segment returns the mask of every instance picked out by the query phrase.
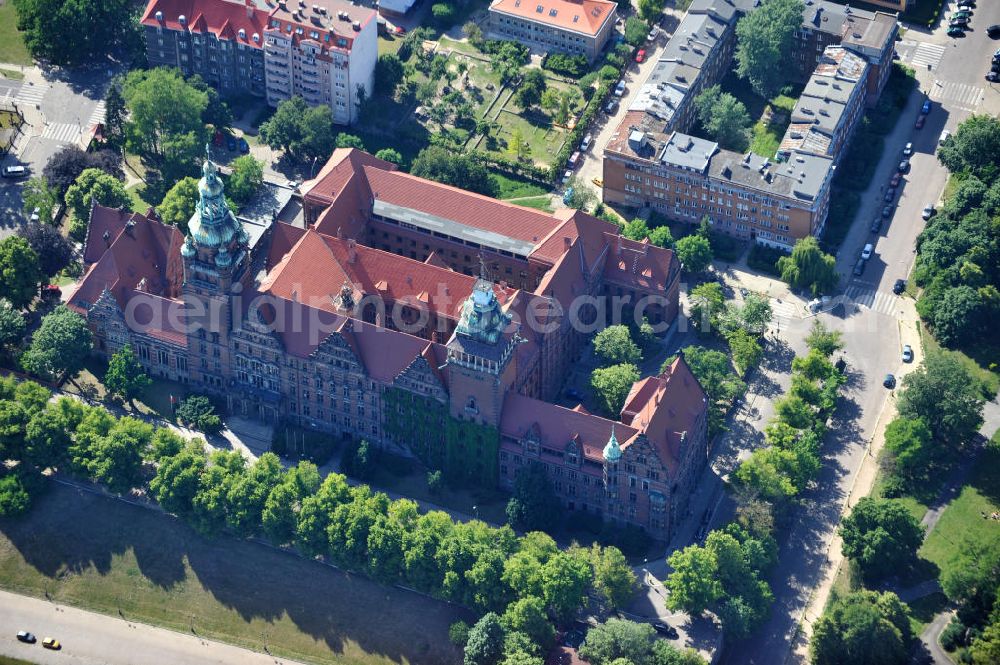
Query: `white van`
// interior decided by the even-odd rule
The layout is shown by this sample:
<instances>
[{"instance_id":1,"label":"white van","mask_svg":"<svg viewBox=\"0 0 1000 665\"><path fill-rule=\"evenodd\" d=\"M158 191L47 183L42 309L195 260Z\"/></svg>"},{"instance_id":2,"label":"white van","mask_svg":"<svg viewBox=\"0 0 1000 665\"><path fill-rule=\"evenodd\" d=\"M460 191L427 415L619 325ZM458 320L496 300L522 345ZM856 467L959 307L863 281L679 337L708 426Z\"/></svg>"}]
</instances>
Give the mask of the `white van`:
<instances>
[{"instance_id":1,"label":"white van","mask_svg":"<svg viewBox=\"0 0 1000 665\"><path fill-rule=\"evenodd\" d=\"M861 259L865 260L869 260L873 252L874 247L871 243L867 243L864 247L861 254Z\"/></svg>"},{"instance_id":2,"label":"white van","mask_svg":"<svg viewBox=\"0 0 1000 665\"><path fill-rule=\"evenodd\" d=\"M2 175L7 178L20 178L28 176L28 171L26 167L21 165L13 165L4 167Z\"/></svg>"}]
</instances>

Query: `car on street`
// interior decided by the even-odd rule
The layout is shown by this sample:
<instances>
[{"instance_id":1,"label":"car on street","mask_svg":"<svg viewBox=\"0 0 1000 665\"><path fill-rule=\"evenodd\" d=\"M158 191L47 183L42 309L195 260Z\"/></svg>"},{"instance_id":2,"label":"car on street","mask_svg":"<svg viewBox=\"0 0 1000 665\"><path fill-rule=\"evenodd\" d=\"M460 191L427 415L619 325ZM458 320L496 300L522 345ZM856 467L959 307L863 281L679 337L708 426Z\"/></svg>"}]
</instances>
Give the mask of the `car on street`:
<instances>
[{"instance_id":1,"label":"car on street","mask_svg":"<svg viewBox=\"0 0 1000 665\"><path fill-rule=\"evenodd\" d=\"M394 34L399 35L405 35L407 31L405 27L401 26L395 26L393 29Z\"/></svg>"},{"instance_id":2,"label":"car on street","mask_svg":"<svg viewBox=\"0 0 1000 665\"><path fill-rule=\"evenodd\" d=\"M226 140L226 146L229 151L236 151L238 146L236 138L232 136L228 136Z\"/></svg>"},{"instance_id":3,"label":"car on street","mask_svg":"<svg viewBox=\"0 0 1000 665\"><path fill-rule=\"evenodd\" d=\"M867 262L863 258L859 258L855 265L853 269L853 274L856 276L861 276L863 273Z\"/></svg>"},{"instance_id":4,"label":"car on street","mask_svg":"<svg viewBox=\"0 0 1000 665\"><path fill-rule=\"evenodd\" d=\"M876 216L873 220L870 228L871 232L876 234L880 232L882 223L882 220L880 216Z\"/></svg>"},{"instance_id":5,"label":"car on street","mask_svg":"<svg viewBox=\"0 0 1000 665\"><path fill-rule=\"evenodd\" d=\"M245 154L249 154L250 150L249 144L244 137L240 137L238 142L239 144L239 149L240 153Z\"/></svg>"},{"instance_id":6,"label":"car on street","mask_svg":"<svg viewBox=\"0 0 1000 665\"><path fill-rule=\"evenodd\" d=\"M967 9L961 9L954 12L950 17L951 19L960 18L971 18L972 14L971 10Z\"/></svg>"},{"instance_id":7,"label":"car on street","mask_svg":"<svg viewBox=\"0 0 1000 665\"><path fill-rule=\"evenodd\" d=\"M904 159L899 163L898 168L898 172L901 174L908 172L910 167L910 162L908 159Z\"/></svg>"},{"instance_id":8,"label":"car on street","mask_svg":"<svg viewBox=\"0 0 1000 665\"><path fill-rule=\"evenodd\" d=\"M653 26L647 36L647 41L652 42L658 37L659 33L659 29L657 26Z\"/></svg>"},{"instance_id":9,"label":"car on street","mask_svg":"<svg viewBox=\"0 0 1000 665\"><path fill-rule=\"evenodd\" d=\"M38 640L31 632L22 630L18 632L16 636L17 640L24 643L33 644Z\"/></svg>"},{"instance_id":10,"label":"car on street","mask_svg":"<svg viewBox=\"0 0 1000 665\"><path fill-rule=\"evenodd\" d=\"M639 49L635 56L635 63L641 63L645 60L646 53L645 49Z\"/></svg>"},{"instance_id":11,"label":"car on street","mask_svg":"<svg viewBox=\"0 0 1000 665\"><path fill-rule=\"evenodd\" d=\"M882 208L881 214L883 218L887 218L891 217L893 210L893 206L887 205Z\"/></svg>"},{"instance_id":12,"label":"car on street","mask_svg":"<svg viewBox=\"0 0 1000 665\"><path fill-rule=\"evenodd\" d=\"M964 36L965 32L962 28L955 26L950 26L947 32L947 36L952 37L959 37Z\"/></svg>"},{"instance_id":13,"label":"car on street","mask_svg":"<svg viewBox=\"0 0 1000 665\"><path fill-rule=\"evenodd\" d=\"M926 116L922 115L918 115L914 125L915 129L922 129L925 123Z\"/></svg>"},{"instance_id":14,"label":"car on street","mask_svg":"<svg viewBox=\"0 0 1000 665\"><path fill-rule=\"evenodd\" d=\"M896 192L895 188L891 187L886 190L884 197L883 197L885 202L890 203L894 200Z\"/></svg>"},{"instance_id":15,"label":"car on street","mask_svg":"<svg viewBox=\"0 0 1000 665\"><path fill-rule=\"evenodd\" d=\"M925 220L928 220L935 214L936 210L932 204L928 204L923 208L921 217Z\"/></svg>"},{"instance_id":16,"label":"car on street","mask_svg":"<svg viewBox=\"0 0 1000 665\"><path fill-rule=\"evenodd\" d=\"M588 133L583 139L580 146L580 152L588 150L593 140L592 134Z\"/></svg>"},{"instance_id":17,"label":"car on street","mask_svg":"<svg viewBox=\"0 0 1000 665\"><path fill-rule=\"evenodd\" d=\"M42 644L44 648L54 650L61 650L61 645L59 641L51 637L47 637L43 639Z\"/></svg>"},{"instance_id":18,"label":"car on street","mask_svg":"<svg viewBox=\"0 0 1000 665\"><path fill-rule=\"evenodd\" d=\"M904 344L902 350L902 361L905 363L909 363L913 361L913 352L912 347L908 344Z\"/></svg>"},{"instance_id":19,"label":"car on street","mask_svg":"<svg viewBox=\"0 0 1000 665\"><path fill-rule=\"evenodd\" d=\"M570 187L565 192L562 198L564 205L568 205L572 200L574 192L574 188Z\"/></svg>"},{"instance_id":20,"label":"car on street","mask_svg":"<svg viewBox=\"0 0 1000 665\"><path fill-rule=\"evenodd\" d=\"M615 113L618 108L618 99L611 99L607 104L605 108L605 112L610 115Z\"/></svg>"},{"instance_id":21,"label":"car on street","mask_svg":"<svg viewBox=\"0 0 1000 665\"><path fill-rule=\"evenodd\" d=\"M905 289L907 284L906 280L902 279L897 279L894 284L892 288L893 293L897 295L902 294Z\"/></svg>"},{"instance_id":22,"label":"car on street","mask_svg":"<svg viewBox=\"0 0 1000 665\"><path fill-rule=\"evenodd\" d=\"M986 31L989 37L994 38L1000 37L1000 24L994 24L987 27Z\"/></svg>"},{"instance_id":23,"label":"car on street","mask_svg":"<svg viewBox=\"0 0 1000 665\"><path fill-rule=\"evenodd\" d=\"M890 373L886 375L883 381L883 385L885 388L892 389L896 386L896 379L894 375Z\"/></svg>"},{"instance_id":24,"label":"car on street","mask_svg":"<svg viewBox=\"0 0 1000 665\"><path fill-rule=\"evenodd\" d=\"M991 82L995 82L1000 79L1000 75L996 72L991 70L985 76L986 80Z\"/></svg>"},{"instance_id":25,"label":"car on street","mask_svg":"<svg viewBox=\"0 0 1000 665\"><path fill-rule=\"evenodd\" d=\"M6 178L23 178L29 176L29 171L27 167L22 165L11 165L3 167L2 176Z\"/></svg>"},{"instance_id":26,"label":"car on street","mask_svg":"<svg viewBox=\"0 0 1000 665\"><path fill-rule=\"evenodd\" d=\"M969 17L963 17L958 16L952 17L949 21L949 26L956 27L963 27L967 25L969 21Z\"/></svg>"},{"instance_id":27,"label":"car on street","mask_svg":"<svg viewBox=\"0 0 1000 665\"><path fill-rule=\"evenodd\" d=\"M913 153L913 146L912 142L907 142L904 147L902 153L904 157L910 157Z\"/></svg>"},{"instance_id":28,"label":"car on street","mask_svg":"<svg viewBox=\"0 0 1000 665\"><path fill-rule=\"evenodd\" d=\"M571 178L572 178L573 174L572 170L565 170L561 182L564 185L568 183Z\"/></svg>"},{"instance_id":29,"label":"car on street","mask_svg":"<svg viewBox=\"0 0 1000 665\"><path fill-rule=\"evenodd\" d=\"M950 131L945 129L941 133L939 137L939 144L943 143L944 142L949 138L951 134Z\"/></svg>"},{"instance_id":30,"label":"car on street","mask_svg":"<svg viewBox=\"0 0 1000 665\"><path fill-rule=\"evenodd\" d=\"M926 115L930 113L931 109L931 104L930 100L925 100L921 107L920 114Z\"/></svg>"},{"instance_id":31,"label":"car on street","mask_svg":"<svg viewBox=\"0 0 1000 665\"><path fill-rule=\"evenodd\" d=\"M675 628L662 622L654 622L652 625L656 632L666 636L671 639L677 639L679 635Z\"/></svg>"},{"instance_id":32,"label":"car on street","mask_svg":"<svg viewBox=\"0 0 1000 665\"><path fill-rule=\"evenodd\" d=\"M615 87L614 91L614 95L618 97L622 97L625 91L626 85L624 80L619 80Z\"/></svg>"},{"instance_id":33,"label":"car on street","mask_svg":"<svg viewBox=\"0 0 1000 665\"><path fill-rule=\"evenodd\" d=\"M889 182L889 185L894 188L899 186L901 182L902 178L901 173L894 173Z\"/></svg>"},{"instance_id":34,"label":"car on street","mask_svg":"<svg viewBox=\"0 0 1000 665\"><path fill-rule=\"evenodd\" d=\"M871 258L874 248L873 244L867 243L863 248L861 255L861 259L866 261Z\"/></svg>"},{"instance_id":35,"label":"car on street","mask_svg":"<svg viewBox=\"0 0 1000 665\"><path fill-rule=\"evenodd\" d=\"M592 183L596 186L602 188L604 183L603 184L603 179L596 177L592 179Z\"/></svg>"}]
</instances>

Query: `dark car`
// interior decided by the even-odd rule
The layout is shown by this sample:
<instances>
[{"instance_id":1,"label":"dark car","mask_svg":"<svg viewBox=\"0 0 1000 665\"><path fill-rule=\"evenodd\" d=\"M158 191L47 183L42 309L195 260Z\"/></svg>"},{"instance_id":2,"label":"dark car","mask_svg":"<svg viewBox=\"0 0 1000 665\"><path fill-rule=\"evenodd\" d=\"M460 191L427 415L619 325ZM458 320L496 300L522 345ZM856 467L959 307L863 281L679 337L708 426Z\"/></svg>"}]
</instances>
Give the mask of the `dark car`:
<instances>
[{"instance_id":1,"label":"dark car","mask_svg":"<svg viewBox=\"0 0 1000 665\"><path fill-rule=\"evenodd\" d=\"M235 151L237 148L237 142L236 138L232 136L228 136L226 140L226 146L229 151Z\"/></svg>"},{"instance_id":2,"label":"dark car","mask_svg":"<svg viewBox=\"0 0 1000 665\"><path fill-rule=\"evenodd\" d=\"M969 17L955 17L950 19L949 26L954 27L958 27L963 28L967 25L969 21Z\"/></svg>"},{"instance_id":3,"label":"dark car","mask_svg":"<svg viewBox=\"0 0 1000 665\"><path fill-rule=\"evenodd\" d=\"M679 635L675 628L662 622L654 622L652 625L655 631L672 639L677 639Z\"/></svg>"},{"instance_id":4,"label":"dark car","mask_svg":"<svg viewBox=\"0 0 1000 665\"><path fill-rule=\"evenodd\" d=\"M986 80L991 82L995 82L1000 80L1000 73L990 70L985 76Z\"/></svg>"},{"instance_id":5,"label":"dark car","mask_svg":"<svg viewBox=\"0 0 1000 665\"><path fill-rule=\"evenodd\" d=\"M18 632L16 636L18 641L30 644L34 644L37 640L36 636L30 632L22 630Z\"/></svg>"},{"instance_id":6,"label":"dark car","mask_svg":"<svg viewBox=\"0 0 1000 665\"><path fill-rule=\"evenodd\" d=\"M922 105L920 113L925 115L930 113L931 109L931 104L930 100L925 100Z\"/></svg>"},{"instance_id":7,"label":"dark car","mask_svg":"<svg viewBox=\"0 0 1000 665\"><path fill-rule=\"evenodd\" d=\"M896 379L892 373L886 375L883 381L883 385L885 388L892 389L896 386Z\"/></svg>"},{"instance_id":8,"label":"dark car","mask_svg":"<svg viewBox=\"0 0 1000 665\"><path fill-rule=\"evenodd\" d=\"M889 182L890 187L894 188L899 186L901 181L902 177L900 173L894 173Z\"/></svg>"},{"instance_id":9,"label":"dark car","mask_svg":"<svg viewBox=\"0 0 1000 665\"><path fill-rule=\"evenodd\" d=\"M879 233L881 229L882 221L881 217L875 216L871 224L870 229L871 233L875 233L875 234Z\"/></svg>"},{"instance_id":10,"label":"dark car","mask_svg":"<svg viewBox=\"0 0 1000 665\"><path fill-rule=\"evenodd\" d=\"M863 259L859 258L853 269L853 274L856 276L861 276L863 273L867 262Z\"/></svg>"},{"instance_id":11,"label":"dark car","mask_svg":"<svg viewBox=\"0 0 1000 665\"><path fill-rule=\"evenodd\" d=\"M952 37L959 37L964 36L965 32L962 28L955 26L951 26L947 32L947 36Z\"/></svg>"},{"instance_id":12,"label":"dark car","mask_svg":"<svg viewBox=\"0 0 1000 665\"><path fill-rule=\"evenodd\" d=\"M574 649L578 648L583 644L585 636L581 631L573 630L566 633L562 641L563 645Z\"/></svg>"},{"instance_id":13,"label":"dark car","mask_svg":"<svg viewBox=\"0 0 1000 665\"><path fill-rule=\"evenodd\" d=\"M922 129L925 123L925 115L919 115L916 120L914 125L915 129Z\"/></svg>"},{"instance_id":14,"label":"dark car","mask_svg":"<svg viewBox=\"0 0 1000 665\"><path fill-rule=\"evenodd\" d=\"M892 290L894 294L899 295L903 293L905 289L907 284L906 280L901 279L897 279L893 285Z\"/></svg>"},{"instance_id":15,"label":"dark car","mask_svg":"<svg viewBox=\"0 0 1000 665\"><path fill-rule=\"evenodd\" d=\"M896 191L894 187L891 187L886 190L884 197L884 202L892 202L895 198Z\"/></svg>"},{"instance_id":16,"label":"dark car","mask_svg":"<svg viewBox=\"0 0 1000 665\"><path fill-rule=\"evenodd\" d=\"M994 24L987 27L986 30L987 34L992 38L1000 37L1000 24Z\"/></svg>"},{"instance_id":17,"label":"dark car","mask_svg":"<svg viewBox=\"0 0 1000 665\"><path fill-rule=\"evenodd\" d=\"M904 159L899 163L898 168L898 172L902 174L908 172L910 167L910 162L908 159Z\"/></svg>"},{"instance_id":18,"label":"dark car","mask_svg":"<svg viewBox=\"0 0 1000 665\"><path fill-rule=\"evenodd\" d=\"M883 218L887 218L891 217L893 210L893 206L887 205L882 208L881 214Z\"/></svg>"},{"instance_id":19,"label":"dark car","mask_svg":"<svg viewBox=\"0 0 1000 665\"><path fill-rule=\"evenodd\" d=\"M250 148L248 142L241 136L238 141L239 147L239 151L243 154L247 154L250 152Z\"/></svg>"}]
</instances>

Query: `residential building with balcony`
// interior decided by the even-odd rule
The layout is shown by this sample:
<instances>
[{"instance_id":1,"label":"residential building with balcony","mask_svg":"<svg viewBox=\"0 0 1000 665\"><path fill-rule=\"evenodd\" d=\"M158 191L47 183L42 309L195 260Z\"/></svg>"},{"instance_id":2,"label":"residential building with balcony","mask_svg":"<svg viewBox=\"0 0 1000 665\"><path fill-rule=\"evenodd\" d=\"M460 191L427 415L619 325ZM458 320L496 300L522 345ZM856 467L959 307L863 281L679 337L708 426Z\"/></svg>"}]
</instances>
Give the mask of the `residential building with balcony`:
<instances>
[{"instance_id":1,"label":"residential building with balcony","mask_svg":"<svg viewBox=\"0 0 1000 665\"><path fill-rule=\"evenodd\" d=\"M613 31L617 16L617 3L606 0L493 0L488 11L487 33L492 37L516 41L537 49L544 53L555 52L584 55L591 63L598 57Z\"/></svg>"}]
</instances>

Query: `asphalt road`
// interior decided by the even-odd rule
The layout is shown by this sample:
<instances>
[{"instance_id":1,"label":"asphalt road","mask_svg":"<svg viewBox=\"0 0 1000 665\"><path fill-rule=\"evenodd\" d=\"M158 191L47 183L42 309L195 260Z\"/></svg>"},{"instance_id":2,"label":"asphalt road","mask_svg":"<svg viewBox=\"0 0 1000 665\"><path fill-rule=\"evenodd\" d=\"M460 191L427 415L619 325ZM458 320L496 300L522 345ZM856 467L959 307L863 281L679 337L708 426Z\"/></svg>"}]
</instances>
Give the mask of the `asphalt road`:
<instances>
[{"instance_id":1,"label":"asphalt road","mask_svg":"<svg viewBox=\"0 0 1000 665\"><path fill-rule=\"evenodd\" d=\"M194 635L183 634L56 604L0 591L0 654L29 660L40 665L71 663L78 665L147 665L151 663L168 663L172 665L272 665L297 662L198 638ZM18 630L30 631L39 639L35 645L22 644L15 639ZM41 645L43 637L53 637L61 642L63 650L55 652L44 649Z\"/></svg>"}]
</instances>

